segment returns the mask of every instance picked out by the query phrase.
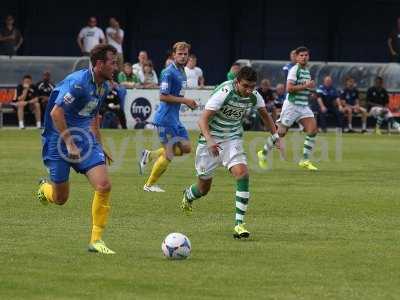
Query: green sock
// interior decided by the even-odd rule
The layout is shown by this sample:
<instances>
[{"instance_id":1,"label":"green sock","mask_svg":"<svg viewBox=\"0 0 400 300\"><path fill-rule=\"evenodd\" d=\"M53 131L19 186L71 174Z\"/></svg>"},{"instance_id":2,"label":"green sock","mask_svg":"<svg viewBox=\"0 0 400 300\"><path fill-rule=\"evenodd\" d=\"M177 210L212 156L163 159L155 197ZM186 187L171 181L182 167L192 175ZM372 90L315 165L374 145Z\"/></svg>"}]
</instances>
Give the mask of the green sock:
<instances>
[{"instance_id":1,"label":"green sock","mask_svg":"<svg viewBox=\"0 0 400 300\"><path fill-rule=\"evenodd\" d=\"M244 219L244 216L246 212L248 204L249 198L249 179L248 177L244 177L237 180L236 197L236 202L235 200L236 208L235 221L235 225L242 224Z\"/></svg>"},{"instance_id":2,"label":"green sock","mask_svg":"<svg viewBox=\"0 0 400 300\"><path fill-rule=\"evenodd\" d=\"M268 137L265 145L264 146L263 151L263 155L266 156L273 148L279 137L279 135L277 134L275 134Z\"/></svg>"},{"instance_id":3,"label":"green sock","mask_svg":"<svg viewBox=\"0 0 400 300\"><path fill-rule=\"evenodd\" d=\"M192 185L186 189L184 193L185 193L186 199L191 202L196 199L198 199L202 197L203 195L198 188L196 184L194 184Z\"/></svg>"},{"instance_id":4,"label":"green sock","mask_svg":"<svg viewBox=\"0 0 400 300\"><path fill-rule=\"evenodd\" d=\"M308 160L315 144L316 134L312 134L314 135L307 135L304 142L303 149L303 159Z\"/></svg>"}]
</instances>

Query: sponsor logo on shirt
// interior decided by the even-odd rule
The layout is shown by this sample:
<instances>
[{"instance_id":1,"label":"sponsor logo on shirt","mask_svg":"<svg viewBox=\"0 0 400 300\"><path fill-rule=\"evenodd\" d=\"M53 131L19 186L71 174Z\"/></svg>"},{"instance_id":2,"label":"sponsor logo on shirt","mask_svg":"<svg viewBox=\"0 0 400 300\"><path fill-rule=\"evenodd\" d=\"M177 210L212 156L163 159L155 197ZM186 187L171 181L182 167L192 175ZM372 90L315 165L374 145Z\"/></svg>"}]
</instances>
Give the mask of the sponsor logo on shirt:
<instances>
[{"instance_id":1,"label":"sponsor logo on shirt","mask_svg":"<svg viewBox=\"0 0 400 300\"><path fill-rule=\"evenodd\" d=\"M64 102L67 104L71 104L75 99L75 97L73 97L69 92L65 94L63 100L64 98Z\"/></svg>"},{"instance_id":2,"label":"sponsor logo on shirt","mask_svg":"<svg viewBox=\"0 0 400 300\"><path fill-rule=\"evenodd\" d=\"M160 87L162 91L163 90L167 90L168 88L168 83L166 82L162 82Z\"/></svg>"}]
</instances>

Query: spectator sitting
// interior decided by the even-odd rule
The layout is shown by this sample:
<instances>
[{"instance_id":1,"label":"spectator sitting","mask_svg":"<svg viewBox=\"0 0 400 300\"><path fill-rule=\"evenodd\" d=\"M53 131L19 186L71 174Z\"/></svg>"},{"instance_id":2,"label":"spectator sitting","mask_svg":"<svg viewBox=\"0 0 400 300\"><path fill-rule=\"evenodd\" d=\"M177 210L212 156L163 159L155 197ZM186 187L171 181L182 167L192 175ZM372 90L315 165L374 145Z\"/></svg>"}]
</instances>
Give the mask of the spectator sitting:
<instances>
[{"instance_id":1,"label":"spectator sitting","mask_svg":"<svg viewBox=\"0 0 400 300\"><path fill-rule=\"evenodd\" d=\"M103 31L98 27L97 26L97 19L94 17L90 17L88 21L88 26L85 27L81 29L77 38L77 42L83 56L89 56L90 51L97 45L105 42L105 37Z\"/></svg>"},{"instance_id":2,"label":"spectator sitting","mask_svg":"<svg viewBox=\"0 0 400 300\"><path fill-rule=\"evenodd\" d=\"M352 117L353 113L360 113L362 117L362 133L367 132L366 128L367 124L367 120L368 114L366 109L360 106L358 90L356 89L354 79L349 76L345 81L345 87L340 96L341 101L344 108L344 113L348 121L348 125L347 132L354 132L352 128Z\"/></svg>"},{"instance_id":3,"label":"spectator sitting","mask_svg":"<svg viewBox=\"0 0 400 300\"><path fill-rule=\"evenodd\" d=\"M123 71L118 74L118 83L122 85L124 87L128 89L132 89L135 88L140 87L140 81L136 74L133 73L132 65L128 62L123 64Z\"/></svg>"},{"instance_id":4,"label":"spectator sitting","mask_svg":"<svg viewBox=\"0 0 400 300\"><path fill-rule=\"evenodd\" d=\"M152 62L149 60L145 62L144 61L142 70L139 71L138 76L141 84L143 88L157 88L158 86L158 80L156 72L154 71Z\"/></svg>"},{"instance_id":5,"label":"spectator sitting","mask_svg":"<svg viewBox=\"0 0 400 300\"><path fill-rule=\"evenodd\" d=\"M374 86L369 88L367 91L367 103L370 108L370 115L377 119L376 127L374 132L379 135L381 134L380 128L384 120L390 123L396 130L400 131L400 123L396 122L388 106L389 104L389 98L388 93L384 87L383 77L376 77L374 82Z\"/></svg>"},{"instance_id":6,"label":"spectator sitting","mask_svg":"<svg viewBox=\"0 0 400 300\"><path fill-rule=\"evenodd\" d=\"M102 117L101 128L121 128L126 129L126 120L123 108L123 99L119 98L124 94L118 93L117 89L112 89L107 96L100 109L100 114Z\"/></svg>"},{"instance_id":7,"label":"spectator sitting","mask_svg":"<svg viewBox=\"0 0 400 300\"><path fill-rule=\"evenodd\" d=\"M51 93L55 86L51 81L51 76L49 71L44 71L42 81L38 82L36 85L38 95L38 99L41 107L41 112L45 111L47 105L48 99Z\"/></svg>"},{"instance_id":8,"label":"spectator sitting","mask_svg":"<svg viewBox=\"0 0 400 300\"><path fill-rule=\"evenodd\" d=\"M188 60L188 61L185 67L185 71L187 79L187 87L190 88L204 88L204 80L203 73L201 69L202 68L197 67L197 58L194 54L190 54Z\"/></svg>"},{"instance_id":9,"label":"spectator sitting","mask_svg":"<svg viewBox=\"0 0 400 300\"><path fill-rule=\"evenodd\" d=\"M235 79L237 75L241 68L241 65L239 63L235 62L236 63L233 63L228 73L227 74L227 80L231 80Z\"/></svg>"},{"instance_id":10,"label":"spectator sitting","mask_svg":"<svg viewBox=\"0 0 400 300\"><path fill-rule=\"evenodd\" d=\"M24 113L26 108L29 108L30 111L34 113L36 121L36 126L39 130L41 127L41 113L37 90L35 86L32 82L32 77L29 75L24 75L23 79L21 84L17 86L17 98L14 102L17 112L18 122L20 130L25 128L24 123Z\"/></svg>"},{"instance_id":11,"label":"spectator sitting","mask_svg":"<svg viewBox=\"0 0 400 300\"><path fill-rule=\"evenodd\" d=\"M317 100L319 105L318 109L320 114L320 124L323 132L327 132L327 123L326 121L327 117L327 113L329 112L335 115L336 121L336 127L343 128L343 113L344 109L340 101L338 92L332 83L332 78L329 76L325 76L323 80L323 84L318 87L317 92Z\"/></svg>"},{"instance_id":12,"label":"spectator sitting","mask_svg":"<svg viewBox=\"0 0 400 300\"><path fill-rule=\"evenodd\" d=\"M143 50L139 52L138 57L138 62L132 66L133 70L133 71L136 75L143 69L143 65L148 59L149 61L148 55L146 51Z\"/></svg>"},{"instance_id":13,"label":"spectator sitting","mask_svg":"<svg viewBox=\"0 0 400 300\"><path fill-rule=\"evenodd\" d=\"M393 62L395 62L399 63L400 61L400 17L397 17L396 27L390 34L387 41L390 54L392 63Z\"/></svg>"},{"instance_id":14,"label":"spectator sitting","mask_svg":"<svg viewBox=\"0 0 400 300\"><path fill-rule=\"evenodd\" d=\"M273 91L270 87L270 81L267 79L262 79L260 83L260 85L257 89L258 93L261 95L265 103L268 112L271 113L273 120L276 120L277 115L276 113L276 109L274 103L274 95Z\"/></svg>"},{"instance_id":15,"label":"spectator sitting","mask_svg":"<svg viewBox=\"0 0 400 300\"><path fill-rule=\"evenodd\" d=\"M18 50L23 42L23 38L21 33L14 25L14 20L13 16L9 15L5 17L5 25L0 31L0 55L6 55L11 56L16 55Z\"/></svg>"},{"instance_id":16,"label":"spectator sitting","mask_svg":"<svg viewBox=\"0 0 400 300\"><path fill-rule=\"evenodd\" d=\"M277 109L277 112L279 109L279 113L281 109L286 97L285 88L284 84L277 84L276 87L275 91L275 95L274 104Z\"/></svg>"},{"instance_id":17,"label":"spectator sitting","mask_svg":"<svg viewBox=\"0 0 400 300\"><path fill-rule=\"evenodd\" d=\"M113 46L117 49L117 62L119 71L122 71L123 67L123 50L122 46L124 37L124 32L120 27L120 25L116 18L112 17L109 20L109 26L106 30L106 33L107 43Z\"/></svg>"}]
</instances>

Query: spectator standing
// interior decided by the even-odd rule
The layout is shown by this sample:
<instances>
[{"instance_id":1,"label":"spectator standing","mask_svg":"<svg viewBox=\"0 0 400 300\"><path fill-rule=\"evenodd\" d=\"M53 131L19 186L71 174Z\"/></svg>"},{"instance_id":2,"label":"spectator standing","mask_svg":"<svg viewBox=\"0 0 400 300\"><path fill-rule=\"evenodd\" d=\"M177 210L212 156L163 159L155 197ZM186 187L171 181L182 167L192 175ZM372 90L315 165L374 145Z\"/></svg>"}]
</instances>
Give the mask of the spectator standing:
<instances>
[{"instance_id":1,"label":"spectator standing","mask_svg":"<svg viewBox=\"0 0 400 300\"><path fill-rule=\"evenodd\" d=\"M81 29L77 38L77 42L81 51L82 55L87 56L89 56L90 51L96 46L96 45L105 43L105 37L103 31L103 30L98 27L97 26L97 19L94 17L90 17L88 21L88 26L85 27Z\"/></svg>"},{"instance_id":2,"label":"spectator standing","mask_svg":"<svg viewBox=\"0 0 400 300\"><path fill-rule=\"evenodd\" d=\"M15 20L14 20L13 16L9 15L5 19L4 26L0 31L0 55L7 55L11 56L16 55L18 50L23 42L23 38L21 32L14 25Z\"/></svg>"},{"instance_id":3,"label":"spectator standing","mask_svg":"<svg viewBox=\"0 0 400 300\"><path fill-rule=\"evenodd\" d=\"M109 26L106 30L106 35L107 43L113 46L117 49L117 62L119 71L122 71L124 59L123 58L123 46L124 32L120 27L120 25L116 18L112 17L109 20Z\"/></svg>"},{"instance_id":4,"label":"spectator standing","mask_svg":"<svg viewBox=\"0 0 400 300\"><path fill-rule=\"evenodd\" d=\"M327 115L329 112L335 115L336 121L336 127L343 128L343 113L344 109L340 101L339 94L337 90L333 85L332 79L329 75L323 78L323 84L318 87L317 92L317 99L319 107L318 107L320 115L320 124L323 132L327 132Z\"/></svg>"},{"instance_id":5,"label":"spectator standing","mask_svg":"<svg viewBox=\"0 0 400 300\"><path fill-rule=\"evenodd\" d=\"M392 114L388 107L389 103L389 96L387 91L384 87L383 77L376 77L374 82L374 86L369 88L367 91L367 103L370 108L370 115L374 117L377 121L375 131L376 134L380 135L382 134L380 128L383 122L386 121L390 123L396 130L400 131L400 124L394 119Z\"/></svg>"},{"instance_id":6,"label":"spectator standing","mask_svg":"<svg viewBox=\"0 0 400 300\"><path fill-rule=\"evenodd\" d=\"M393 62L395 62L399 63L400 61L400 17L398 17L396 22L396 26L395 28L390 34L387 41L390 54L392 63Z\"/></svg>"},{"instance_id":7,"label":"spectator standing","mask_svg":"<svg viewBox=\"0 0 400 300\"><path fill-rule=\"evenodd\" d=\"M118 83L122 85L124 87L128 89L132 89L135 88L140 87L140 81L137 75L133 73L133 69L131 64L127 62L128 63L124 63L123 70L123 71L118 74Z\"/></svg>"},{"instance_id":8,"label":"spectator standing","mask_svg":"<svg viewBox=\"0 0 400 300\"><path fill-rule=\"evenodd\" d=\"M41 113L37 90L35 86L32 82L32 77L29 75L25 75L22 80L21 84L17 85L17 98L14 103L17 110L18 123L20 129L25 129L24 121L24 117L25 109L29 108L30 111L34 113L36 121L36 126L39 130L41 127Z\"/></svg>"},{"instance_id":9,"label":"spectator standing","mask_svg":"<svg viewBox=\"0 0 400 300\"><path fill-rule=\"evenodd\" d=\"M237 75L241 68L241 65L239 63L235 62L236 63L233 63L228 73L227 74L227 80L231 80L235 79Z\"/></svg>"},{"instance_id":10,"label":"spectator standing","mask_svg":"<svg viewBox=\"0 0 400 300\"><path fill-rule=\"evenodd\" d=\"M197 58L194 54L190 54L189 57L188 61L185 67L185 71L187 79L187 87L190 88L204 88L204 81L203 72L201 68L197 67Z\"/></svg>"},{"instance_id":11,"label":"spectator standing","mask_svg":"<svg viewBox=\"0 0 400 300\"><path fill-rule=\"evenodd\" d=\"M45 111L47 105L48 99L51 93L55 86L51 81L51 75L49 71L44 71L42 80L37 83L36 86L38 98L42 113L44 111Z\"/></svg>"},{"instance_id":12,"label":"spectator standing","mask_svg":"<svg viewBox=\"0 0 400 300\"><path fill-rule=\"evenodd\" d=\"M357 113L361 114L362 120L362 133L367 132L366 128L367 124L367 120L368 114L366 109L360 106L359 95L357 88L355 87L355 83L353 78L350 77L345 80L345 87L340 96L341 101L344 108L344 113L347 118L348 124L347 132L354 132L352 125L352 119L353 113Z\"/></svg>"},{"instance_id":13,"label":"spectator standing","mask_svg":"<svg viewBox=\"0 0 400 300\"><path fill-rule=\"evenodd\" d=\"M141 84L143 88L158 88L158 80L156 72L154 71L152 61L149 60L145 62L144 61L143 68L139 71L138 76Z\"/></svg>"},{"instance_id":14,"label":"spectator standing","mask_svg":"<svg viewBox=\"0 0 400 300\"><path fill-rule=\"evenodd\" d=\"M138 55L138 62L136 63L132 66L133 70L133 72L137 75L143 68L144 63L148 60L149 60L147 51L141 50Z\"/></svg>"}]
</instances>

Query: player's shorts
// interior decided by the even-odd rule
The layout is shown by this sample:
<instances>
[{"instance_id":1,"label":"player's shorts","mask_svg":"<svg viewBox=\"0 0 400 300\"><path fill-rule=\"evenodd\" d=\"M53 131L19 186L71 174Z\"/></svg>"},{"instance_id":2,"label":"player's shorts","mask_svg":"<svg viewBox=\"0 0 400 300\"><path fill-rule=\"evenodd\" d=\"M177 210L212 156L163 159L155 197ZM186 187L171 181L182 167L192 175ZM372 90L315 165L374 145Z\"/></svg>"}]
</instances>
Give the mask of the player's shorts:
<instances>
[{"instance_id":1,"label":"player's shorts","mask_svg":"<svg viewBox=\"0 0 400 300\"><path fill-rule=\"evenodd\" d=\"M201 144L199 143L196 150L195 165L197 176L204 179L208 179L212 177L215 170L221 165L227 168L228 170L234 166L239 164L243 164L247 165L247 160L246 155L243 148L243 142L239 138L234 140L227 141L219 144L221 149L218 157L215 157L209 152L207 144Z\"/></svg>"},{"instance_id":2,"label":"player's shorts","mask_svg":"<svg viewBox=\"0 0 400 300\"><path fill-rule=\"evenodd\" d=\"M105 156L101 145L92 137L91 139L80 142L75 141L76 145L81 151L81 159L77 162L69 161L66 147L64 143L57 143L58 139L52 138L47 138L43 137L43 147L42 154L44 163L48 170L52 182L57 183L62 183L68 181L71 166L78 173L86 174L91 169L99 165L105 165Z\"/></svg>"},{"instance_id":3,"label":"player's shorts","mask_svg":"<svg viewBox=\"0 0 400 300\"><path fill-rule=\"evenodd\" d=\"M162 144L168 144L173 145L179 142L184 141L188 141L189 137L188 133L186 129L183 125L179 124L178 124L174 126L168 126L156 125L159 137Z\"/></svg>"},{"instance_id":4,"label":"player's shorts","mask_svg":"<svg viewBox=\"0 0 400 300\"><path fill-rule=\"evenodd\" d=\"M296 122L297 122L302 119L307 118L314 118L314 114L308 105L301 105L295 104L287 100L285 100L283 104L282 109L280 116L280 117L277 121L286 127L290 127Z\"/></svg>"}]
</instances>

